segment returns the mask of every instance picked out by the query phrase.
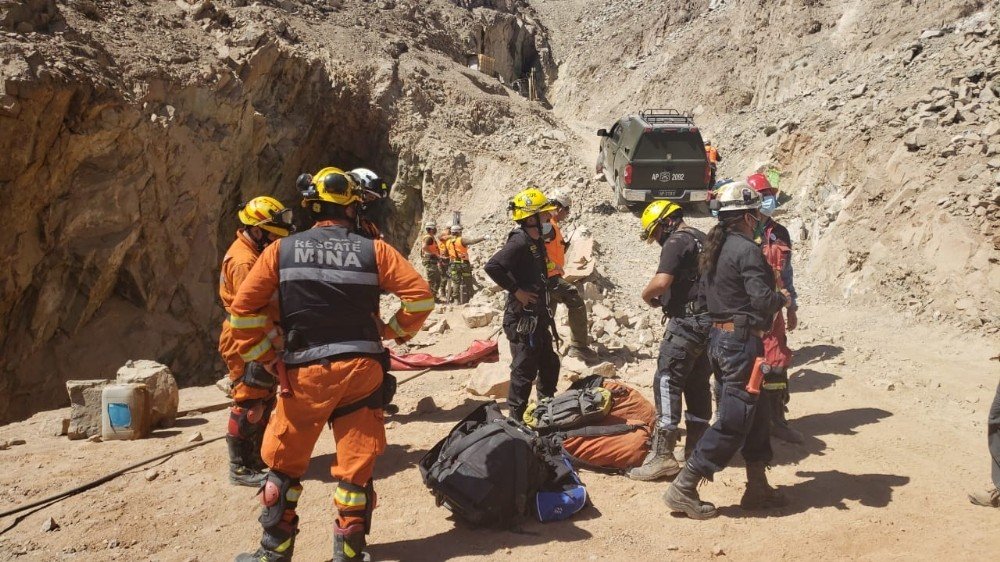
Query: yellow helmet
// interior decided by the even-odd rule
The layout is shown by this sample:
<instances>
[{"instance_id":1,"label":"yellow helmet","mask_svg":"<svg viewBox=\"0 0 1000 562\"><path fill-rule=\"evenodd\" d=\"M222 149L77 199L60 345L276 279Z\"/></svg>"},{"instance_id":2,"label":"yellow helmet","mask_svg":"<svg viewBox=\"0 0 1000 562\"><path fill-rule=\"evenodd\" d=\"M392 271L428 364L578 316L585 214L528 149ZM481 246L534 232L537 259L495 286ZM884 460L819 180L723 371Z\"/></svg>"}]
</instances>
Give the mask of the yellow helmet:
<instances>
[{"instance_id":1,"label":"yellow helmet","mask_svg":"<svg viewBox=\"0 0 1000 562\"><path fill-rule=\"evenodd\" d=\"M303 206L308 206L308 202L313 201L326 202L346 206L361 200L361 189L353 178L342 170L335 167L327 167L322 169L314 175L302 174L297 178L297 186L303 198Z\"/></svg>"},{"instance_id":2,"label":"yellow helmet","mask_svg":"<svg viewBox=\"0 0 1000 562\"><path fill-rule=\"evenodd\" d=\"M239 209L238 216L241 223L249 227L256 226L282 237L288 236L293 229L291 209L287 209L281 202L274 198L267 196L259 196L242 205Z\"/></svg>"},{"instance_id":3,"label":"yellow helmet","mask_svg":"<svg viewBox=\"0 0 1000 562\"><path fill-rule=\"evenodd\" d=\"M666 200L657 200L650 203L643 212L641 218L642 231L640 235L641 240L648 241L656 227L660 222L681 210L681 206Z\"/></svg>"},{"instance_id":4,"label":"yellow helmet","mask_svg":"<svg viewBox=\"0 0 1000 562\"><path fill-rule=\"evenodd\" d=\"M551 211L557 209L540 190L534 187L529 187L516 195L509 201L509 208L512 220L517 221L521 221L539 213Z\"/></svg>"}]
</instances>

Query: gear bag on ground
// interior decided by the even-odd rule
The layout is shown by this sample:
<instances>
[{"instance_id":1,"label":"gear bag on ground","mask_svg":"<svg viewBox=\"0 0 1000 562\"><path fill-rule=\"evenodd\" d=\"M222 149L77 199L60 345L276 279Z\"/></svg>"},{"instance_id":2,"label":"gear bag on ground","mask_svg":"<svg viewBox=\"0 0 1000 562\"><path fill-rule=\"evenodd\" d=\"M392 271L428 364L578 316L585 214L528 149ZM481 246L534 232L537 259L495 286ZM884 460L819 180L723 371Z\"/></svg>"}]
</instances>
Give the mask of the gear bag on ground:
<instances>
[{"instance_id":1,"label":"gear bag on ground","mask_svg":"<svg viewBox=\"0 0 1000 562\"><path fill-rule=\"evenodd\" d=\"M565 519L583 508L586 502L586 492L553 438L540 436L529 427L505 417L496 402L489 402L477 408L458 424L420 460L419 466L425 485L430 488L437 501L463 520L477 526L507 528L533 511L543 521Z\"/></svg>"},{"instance_id":2,"label":"gear bag on ground","mask_svg":"<svg viewBox=\"0 0 1000 562\"><path fill-rule=\"evenodd\" d=\"M599 418L589 417L584 426L564 427L551 427L546 431L556 431L553 435L561 438L564 452L575 467L606 472L622 472L641 465L649 450L649 440L656 416L655 408L640 392L618 381L604 378L598 375L592 375L574 383L568 391L554 398L553 403L573 402L573 396L587 396L597 389L607 393L611 399L605 415Z\"/></svg>"}]
</instances>

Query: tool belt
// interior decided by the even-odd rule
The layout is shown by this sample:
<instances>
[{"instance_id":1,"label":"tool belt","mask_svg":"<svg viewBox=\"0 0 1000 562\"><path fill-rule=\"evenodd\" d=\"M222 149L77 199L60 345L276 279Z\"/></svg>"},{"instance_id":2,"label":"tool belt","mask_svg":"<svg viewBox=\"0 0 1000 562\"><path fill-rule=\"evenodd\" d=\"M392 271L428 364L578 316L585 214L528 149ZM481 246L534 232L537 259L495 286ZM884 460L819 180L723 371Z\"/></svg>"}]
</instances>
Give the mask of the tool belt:
<instances>
[{"instance_id":1,"label":"tool belt","mask_svg":"<svg viewBox=\"0 0 1000 562\"><path fill-rule=\"evenodd\" d=\"M744 339L749 335L753 335L759 338L763 337L765 331L758 329L752 329L741 326L737 326L735 322L731 321L726 322L714 322L713 326L720 330L732 333Z\"/></svg>"}]
</instances>

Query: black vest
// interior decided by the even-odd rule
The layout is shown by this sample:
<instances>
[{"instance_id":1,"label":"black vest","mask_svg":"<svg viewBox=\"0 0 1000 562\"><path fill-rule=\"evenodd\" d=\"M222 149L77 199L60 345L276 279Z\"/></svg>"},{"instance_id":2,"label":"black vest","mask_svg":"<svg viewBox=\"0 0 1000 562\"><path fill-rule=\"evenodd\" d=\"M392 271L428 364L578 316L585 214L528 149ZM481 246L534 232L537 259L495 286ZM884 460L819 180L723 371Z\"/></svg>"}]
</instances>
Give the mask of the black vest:
<instances>
[{"instance_id":1,"label":"black vest","mask_svg":"<svg viewBox=\"0 0 1000 562\"><path fill-rule=\"evenodd\" d=\"M383 349L374 316L379 313L378 271L373 240L355 234L340 226L314 228L282 239L279 248L279 299L282 325L286 332L285 364L295 365L341 355L373 355L382 353Z\"/></svg>"}]
</instances>

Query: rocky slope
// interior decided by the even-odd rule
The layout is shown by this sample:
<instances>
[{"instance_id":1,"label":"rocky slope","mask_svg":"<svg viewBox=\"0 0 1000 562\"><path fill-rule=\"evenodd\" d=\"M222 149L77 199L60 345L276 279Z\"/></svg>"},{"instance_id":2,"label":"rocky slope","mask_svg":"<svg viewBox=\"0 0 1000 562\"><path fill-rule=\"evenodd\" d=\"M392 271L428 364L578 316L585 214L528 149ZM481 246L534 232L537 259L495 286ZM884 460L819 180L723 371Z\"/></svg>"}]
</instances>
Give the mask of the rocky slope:
<instances>
[{"instance_id":1,"label":"rocky slope","mask_svg":"<svg viewBox=\"0 0 1000 562\"><path fill-rule=\"evenodd\" d=\"M694 113L706 137L712 139L725 155L719 177L744 175L766 165L782 171L781 189L788 199L782 219L791 225L808 267L847 303L886 302L928 321L943 321L996 334L1000 325L1000 139L1000 22L997 2L947 0L912 2L726 0L712 4L682 0L596 2L539 1L532 4L552 33L553 51L561 72L549 95L558 116L575 127L584 141L578 160L589 165L596 158L595 128L608 126L623 114L647 107L672 107Z\"/></svg>"},{"instance_id":2,"label":"rocky slope","mask_svg":"<svg viewBox=\"0 0 1000 562\"><path fill-rule=\"evenodd\" d=\"M153 358L170 365L183 381L210 380L220 366L214 348L222 313L215 296L219 262L235 231L237 203L266 192L294 202L294 177L328 164L371 167L394 182L394 217L386 228L390 240L406 249L424 212L449 211L445 197L471 192L479 170L502 165L507 156L497 138L508 139L519 130L548 126L544 109L503 84L535 70L541 95L555 73L542 30L521 2L249 2L244 1L110 2L0 2L0 181L9 209L2 245L0 297L0 422L66 401L65 379L106 377L128 358ZM494 58L498 80L467 69L469 58L480 52Z\"/></svg>"}]
</instances>

